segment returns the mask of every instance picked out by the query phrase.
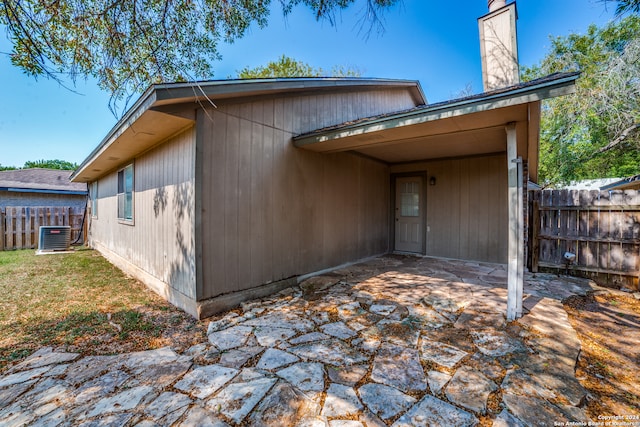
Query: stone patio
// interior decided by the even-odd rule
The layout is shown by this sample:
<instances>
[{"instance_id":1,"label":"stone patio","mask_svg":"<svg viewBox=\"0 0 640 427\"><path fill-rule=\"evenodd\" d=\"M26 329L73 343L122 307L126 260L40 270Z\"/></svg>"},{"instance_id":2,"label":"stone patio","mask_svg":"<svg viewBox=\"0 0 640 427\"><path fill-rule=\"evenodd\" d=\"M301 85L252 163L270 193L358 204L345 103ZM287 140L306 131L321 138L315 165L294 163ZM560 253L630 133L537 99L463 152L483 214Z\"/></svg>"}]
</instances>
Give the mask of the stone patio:
<instances>
[{"instance_id":1,"label":"stone patio","mask_svg":"<svg viewBox=\"0 0 640 427\"><path fill-rule=\"evenodd\" d=\"M581 346L560 301L568 296L590 291L589 281L545 275L525 278L525 316L516 322L506 323L506 270L500 265L399 256L385 256L307 280L298 288L290 288L267 299L246 302L241 309L217 317L209 323L208 340L179 355L169 348L120 355L83 357L44 348L0 376L0 425L161 426L327 426L331 427L384 426L472 426L480 423L493 426L552 425L554 421L589 421L583 408L586 393L573 374Z\"/></svg>"}]
</instances>

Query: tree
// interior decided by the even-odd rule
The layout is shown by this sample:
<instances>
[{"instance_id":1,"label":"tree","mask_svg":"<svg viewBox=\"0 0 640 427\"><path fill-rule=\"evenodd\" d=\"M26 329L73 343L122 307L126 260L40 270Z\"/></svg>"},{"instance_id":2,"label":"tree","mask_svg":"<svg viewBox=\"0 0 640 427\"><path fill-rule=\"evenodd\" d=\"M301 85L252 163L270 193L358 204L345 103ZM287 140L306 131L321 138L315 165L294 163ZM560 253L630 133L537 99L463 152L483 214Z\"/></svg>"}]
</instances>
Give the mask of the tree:
<instances>
[{"instance_id":1,"label":"tree","mask_svg":"<svg viewBox=\"0 0 640 427\"><path fill-rule=\"evenodd\" d=\"M49 169L70 170L74 170L78 168L78 164L62 160L57 159L53 160L47 160L29 161L25 162L23 169L32 168L44 168Z\"/></svg>"},{"instance_id":2,"label":"tree","mask_svg":"<svg viewBox=\"0 0 640 427\"><path fill-rule=\"evenodd\" d=\"M601 0L607 3L612 2L612 1L616 3L616 15L621 16L628 13L640 13L640 0Z\"/></svg>"},{"instance_id":3,"label":"tree","mask_svg":"<svg viewBox=\"0 0 640 427\"><path fill-rule=\"evenodd\" d=\"M106 1L84 0L69 1L15 0L2 0L0 7L0 24L5 26L12 48L10 55L13 64L32 76L46 76L62 83L69 77L74 83L78 77L95 77L100 87L112 93L112 109L116 107L116 100L129 99L153 83L176 81L190 81L202 78L212 78L214 61L221 59L217 47L221 41L231 42L243 36L252 23L262 27L267 25L271 0L204 0L186 1L164 0L114 0ZM401 0L278 0L286 16L297 4L310 8L318 20L325 19L333 24L337 12L356 3L365 3L365 20L373 26L380 26L379 14Z\"/></svg>"},{"instance_id":4,"label":"tree","mask_svg":"<svg viewBox=\"0 0 640 427\"><path fill-rule=\"evenodd\" d=\"M324 76L341 77L360 77L361 73L358 69L348 68L341 66L334 66L330 74L321 68L314 68L308 64L294 59L284 55L282 55L278 60L269 62L266 66L260 66L253 68L246 67L237 72L237 78L241 79L262 78L291 77L320 77Z\"/></svg>"},{"instance_id":5,"label":"tree","mask_svg":"<svg viewBox=\"0 0 640 427\"><path fill-rule=\"evenodd\" d=\"M584 35L574 34L564 37L552 38L550 51L539 65L523 69L523 80L528 80L555 72L580 70L582 74L578 81L576 94L547 101L542 109L540 178L543 182L553 183L592 178L629 176L640 172L640 16L631 15L601 28L592 25Z\"/></svg>"}]
</instances>

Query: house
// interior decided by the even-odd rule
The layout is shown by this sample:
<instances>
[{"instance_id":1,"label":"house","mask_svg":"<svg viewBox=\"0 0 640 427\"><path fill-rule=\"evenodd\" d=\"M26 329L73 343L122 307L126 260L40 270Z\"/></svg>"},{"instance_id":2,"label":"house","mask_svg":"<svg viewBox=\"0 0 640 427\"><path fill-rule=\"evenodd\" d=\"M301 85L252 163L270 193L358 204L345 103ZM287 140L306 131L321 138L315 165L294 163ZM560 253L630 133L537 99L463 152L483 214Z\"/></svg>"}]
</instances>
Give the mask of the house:
<instances>
[{"instance_id":1,"label":"house","mask_svg":"<svg viewBox=\"0 0 640 427\"><path fill-rule=\"evenodd\" d=\"M0 171L0 209L9 206L32 207L40 206L53 207L72 207L85 208L87 199L87 185L83 183L71 182L69 178L73 171L36 168L24 169Z\"/></svg>"},{"instance_id":2,"label":"house","mask_svg":"<svg viewBox=\"0 0 640 427\"><path fill-rule=\"evenodd\" d=\"M152 85L73 174L72 181L91 183L92 205L89 244L113 262L192 315L202 318L234 306L243 300L267 295L323 270L392 251L479 261L509 263L511 316L517 316L522 307L515 303L522 292L524 202L527 178L537 180L540 101L573 92L577 74L560 74L522 84L512 74L484 79L491 85L485 93L463 99L428 105L418 82L387 79L325 78L234 80ZM515 15L515 4L497 7L479 21L482 28L495 28L494 16L511 28ZM483 58L491 56L491 47L483 49ZM484 71L492 73L491 60Z\"/></svg>"}]
</instances>

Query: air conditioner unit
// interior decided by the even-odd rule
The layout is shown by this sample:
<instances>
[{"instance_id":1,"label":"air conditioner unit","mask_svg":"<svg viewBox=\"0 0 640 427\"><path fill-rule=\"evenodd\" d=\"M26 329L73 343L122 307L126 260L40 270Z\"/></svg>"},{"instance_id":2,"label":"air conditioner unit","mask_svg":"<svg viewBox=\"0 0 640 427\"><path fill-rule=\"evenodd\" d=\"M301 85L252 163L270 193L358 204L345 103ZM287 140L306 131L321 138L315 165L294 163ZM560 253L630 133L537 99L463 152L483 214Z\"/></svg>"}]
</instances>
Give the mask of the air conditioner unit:
<instances>
[{"instance_id":1,"label":"air conditioner unit","mask_svg":"<svg viewBox=\"0 0 640 427\"><path fill-rule=\"evenodd\" d=\"M65 251L70 249L71 226L40 226L39 233L38 248L40 252L45 251Z\"/></svg>"}]
</instances>

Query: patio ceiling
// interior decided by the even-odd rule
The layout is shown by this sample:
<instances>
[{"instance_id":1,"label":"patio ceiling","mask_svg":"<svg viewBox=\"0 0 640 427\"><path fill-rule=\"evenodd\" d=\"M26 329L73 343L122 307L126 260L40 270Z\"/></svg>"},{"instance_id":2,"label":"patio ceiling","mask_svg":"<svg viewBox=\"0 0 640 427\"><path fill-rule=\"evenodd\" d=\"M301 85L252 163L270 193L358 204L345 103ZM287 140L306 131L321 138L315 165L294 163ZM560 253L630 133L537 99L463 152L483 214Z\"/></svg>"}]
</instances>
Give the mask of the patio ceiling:
<instances>
[{"instance_id":1,"label":"patio ceiling","mask_svg":"<svg viewBox=\"0 0 640 427\"><path fill-rule=\"evenodd\" d=\"M375 132L359 134L344 138L335 139L316 151L327 152L354 151L390 164L420 160L486 154L506 151L506 135L504 127L506 123L526 120L528 116L528 105L519 106L462 116L410 125L403 125Z\"/></svg>"},{"instance_id":2,"label":"patio ceiling","mask_svg":"<svg viewBox=\"0 0 640 427\"><path fill-rule=\"evenodd\" d=\"M509 123L527 123L531 129L527 134L537 142L539 102L545 99L572 93L578 73L571 73L551 76L503 90L448 102L420 107L407 111L358 121L320 130L295 137L293 142L297 147L323 153L354 151L390 164L448 157L456 157L504 152L506 148L506 137L505 126Z\"/></svg>"}]
</instances>

